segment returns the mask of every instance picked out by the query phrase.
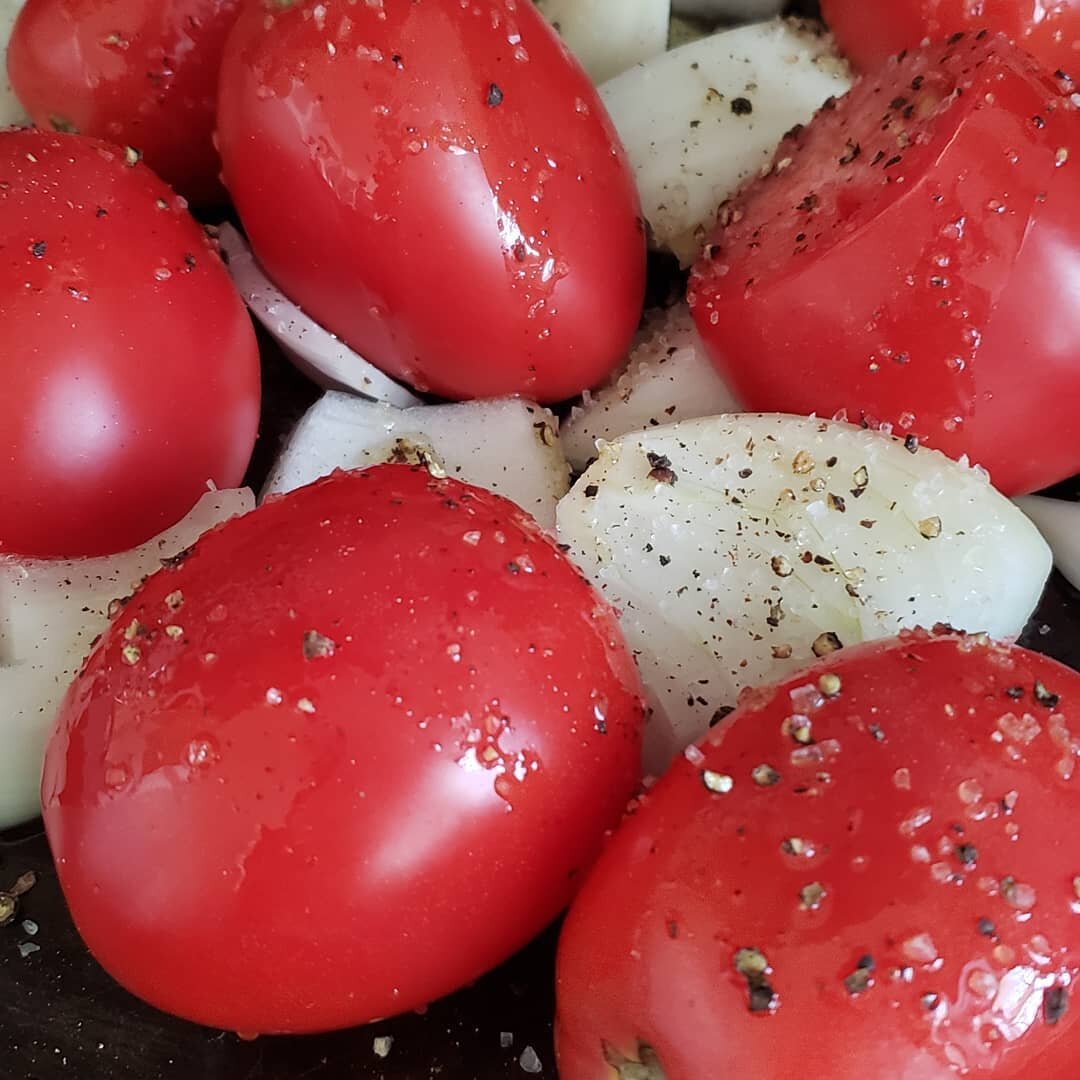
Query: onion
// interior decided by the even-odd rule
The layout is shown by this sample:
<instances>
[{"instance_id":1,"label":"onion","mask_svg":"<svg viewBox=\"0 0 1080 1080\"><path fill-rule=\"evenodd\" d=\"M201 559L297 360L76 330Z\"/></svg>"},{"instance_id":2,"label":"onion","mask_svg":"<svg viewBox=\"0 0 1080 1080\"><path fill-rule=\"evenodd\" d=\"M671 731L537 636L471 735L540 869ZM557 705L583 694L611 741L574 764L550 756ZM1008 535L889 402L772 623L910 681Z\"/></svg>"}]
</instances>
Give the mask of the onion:
<instances>
[{"instance_id":1,"label":"onion","mask_svg":"<svg viewBox=\"0 0 1080 1080\"><path fill-rule=\"evenodd\" d=\"M181 522L140 547L118 555L82 560L40 561L0 557L0 702L4 703L0 723L3 734L3 752L0 756L0 829L30 819L39 813L40 770L45 744L63 694L95 640L108 624L110 603L131 593L142 578L160 567L160 560L185 550L213 525L254 508L253 493L243 489L207 493Z\"/></svg>"},{"instance_id":2,"label":"onion","mask_svg":"<svg viewBox=\"0 0 1080 1080\"><path fill-rule=\"evenodd\" d=\"M783 135L796 124L807 122L828 97L844 94L852 84L847 67L833 52L832 39L808 23L776 20L718 33L660 55L604 84L600 91L634 167L643 207L655 245L672 250L685 265L694 260L716 219L718 207L745 181L769 163Z\"/></svg>"},{"instance_id":3,"label":"onion","mask_svg":"<svg viewBox=\"0 0 1080 1080\"><path fill-rule=\"evenodd\" d=\"M1080 589L1080 503L1037 496L1027 496L1015 500L1020 509L1033 521L1051 548L1055 565L1074 588Z\"/></svg>"},{"instance_id":4,"label":"onion","mask_svg":"<svg viewBox=\"0 0 1080 1080\"><path fill-rule=\"evenodd\" d=\"M254 316L276 340L297 367L324 388L352 390L368 398L403 407L419 404L420 399L381 371L316 323L276 288L256 261L246 241L236 229L227 224L220 227L219 240L233 281Z\"/></svg>"},{"instance_id":5,"label":"onion","mask_svg":"<svg viewBox=\"0 0 1080 1080\"><path fill-rule=\"evenodd\" d=\"M688 419L739 411L732 393L709 360L685 302L652 314L626 362L604 387L586 396L580 406L575 406L561 430L562 444L574 470L581 471L595 458L597 439L611 440L629 432Z\"/></svg>"},{"instance_id":6,"label":"onion","mask_svg":"<svg viewBox=\"0 0 1080 1080\"><path fill-rule=\"evenodd\" d=\"M7 75L6 57L7 47L15 21L26 0L0 0L0 128L11 125L29 123L28 119L13 90Z\"/></svg>"},{"instance_id":7,"label":"onion","mask_svg":"<svg viewBox=\"0 0 1080 1080\"><path fill-rule=\"evenodd\" d=\"M539 10L555 28L594 82L600 83L665 50L667 46L671 0L536 0Z\"/></svg>"},{"instance_id":8,"label":"onion","mask_svg":"<svg viewBox=\"0 0 1080 1080\"><path fill-rule=\"evenodd\" d=\"M430 468L507 497L526 510L544 527L554 527L556 502L569 488L569 469L558 438L558 421L547 409L517 398L438 405L403 410L330 391L301 418L272 470L262 497L294 490L340 468L360 468L390 461L428 464Z\"/></svg>"},{"instance_id":9,"label":"onion","mask_svg":"<svg viewBox=\"0 0 1080 1080\"><path fill-rule=\"evenodd\" d=\"M928 449L910 453L903 442L846 424L790 416L744 415L701 419L627 436L608 446L558 506L558 535L593 581L622 614L622 625L638 658L654 711L646 735L646 767L656 772L737 700L741 690L777 680L832 648L941 622L1007 639L1018 635L1039 599L1050 569L1050 551L1032 524L977 471Z\"/></svg>"}]
</instances>

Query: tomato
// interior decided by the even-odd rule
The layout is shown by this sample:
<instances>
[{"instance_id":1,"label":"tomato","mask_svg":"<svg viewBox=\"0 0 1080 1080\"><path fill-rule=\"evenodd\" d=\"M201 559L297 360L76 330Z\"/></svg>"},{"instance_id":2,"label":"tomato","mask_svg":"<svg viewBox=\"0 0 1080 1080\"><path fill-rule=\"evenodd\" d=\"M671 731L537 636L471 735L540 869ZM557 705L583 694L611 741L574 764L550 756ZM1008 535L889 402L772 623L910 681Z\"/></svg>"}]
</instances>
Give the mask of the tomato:
<instances>
[{"instance_id":1,"label":"tomato","mask_svg":"<svg viewBox=\"0 0 1080 1080\"><path fill-rule=\"evenodd\" d=\"M4 383L0 412L0 552L34 556L104 555L134 547L184 517L211 481L222 487L238 487L251 453L258 424L260 390L257 347L249 319L213 246L176 196L142 164L116 147L82 137L27 130L0 132L0 367Z\"/></svg>"},{"instance_id":2,"label":"tomato","mask_svg":"<svg viewBox=\"0 0 1080 1080\"><path fill-rule=\"evenodd\" d=\"M642 798L588 879L565 924L559 951L557 1045L561 1080L609 1080L613 1065L623 1080L693 1080L720 1076L938 1079L963 1075L1062 1080L1075 1076L1078 1010L1070 1001L1080 969L1080 864L1069 824L1080 812L1080 675L1026 650L953 635L936 637L921 632L845 650L777 687L757 692Z\"/></svg>"},{"instance_id":3,"label":"tomato","mask_svg":"<svg viewBox=\"0 0 1080 1080\"><path fill-rule=\"evenodd\" d=\"M38 127L74 131L137 148L151 167L182 194L199 204L220 202L225 195L218 179L220 163L212 142L219 68L226 36L236 17L241 0L46 0L28 0L14 27L8 50L8 71L16 94Z\"/></svg>"},{"instance_id":4,"label":"tomato","mask_svg":"<svg viewBox=\"0 0 1080 1080\"><path fill-rule=\"evenodd\" d=\"M891 425L894 433L984 465L996 487L1009 494L1033 490L1080 472L1080 442L1073 435L1073 402L1080 399L1080 368L1075 361L1080 322L1073 286L1080 276L1080 116L1068 97L1072 85L1043 75L1019 49L999 37L980 34L909 56L864 81L780 145L772 174L751 186L729 205L693 273L688 297L711 355L747 409L830 415L844 409L850 420Z\"/></svg>"},{"instance_id":5,"label":"tomato","mask_svg":"<svg viewBox=\"0 0 1080 1080\"><path fill-rule=\"evenodd\" d=\"M70 692L48 750L43 789L45 823L71 913L90 950L121 983L156 1006L209 1025L249 1032L301 1032L337 1028L416 1008L474 979L522 946L557 914L619 815L639 776L642 720L636 673L613 614L531 517L498 496L397 464L335 475L276 500L206 536L187 560L150 578L113 625Z\"/></svg>"},{"instance_id":6,"label":"tomato","mask_svg":"<svg viewBox=\"0 0 1080 1080\"><path fill-rule=\"evenodd\" d=\"M567 398L601 381L624 355L639 321L644 285L644 240L635 183L617 137L594 89L530 2L495 0L482 6L427 0L396 4L303 0L274 11L252 3L240 17L223 59L219 132L225 180L259 259L275 282L315 319L381 368L419 389L458 399L518 393L546 402Z\"/></svg>"},{"instance_id":7,"label":"tomato","mask_svg":"<svg viewBox=\"0 0 1080 1080\"><path fill-rule=\"evenodd\" d=\"M924 39L941 40L955 32L989 30L1003 32L1037 57L1050 70L1061 69L1080 78L1080 0L979 0L891 0L887 3L868 3L864 0L821 0L822 12L843 53L861 70L876 68L891 55L919 45Z\"/></svg>"}]
</instances>

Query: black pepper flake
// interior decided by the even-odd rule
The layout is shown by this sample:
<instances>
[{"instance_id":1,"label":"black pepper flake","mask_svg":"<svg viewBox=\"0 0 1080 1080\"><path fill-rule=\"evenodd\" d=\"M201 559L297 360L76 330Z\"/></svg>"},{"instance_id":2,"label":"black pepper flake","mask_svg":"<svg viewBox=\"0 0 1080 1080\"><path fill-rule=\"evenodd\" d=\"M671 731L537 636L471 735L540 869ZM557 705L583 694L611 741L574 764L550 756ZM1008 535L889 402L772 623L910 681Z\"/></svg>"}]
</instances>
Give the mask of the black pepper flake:
<instances>
[{"instance_id":1,"label":"black pepper flake","mask_svg":"<svg viewBox=\"0 0 1080 1080\"><path fill-rule=\"evenodd\" d=\"M495 83L491 83L487 89L486 104L490 107L494 108L500 106L504 100L504 94L500 87Z\"/></svg>"},{"instance_id":2,"label":"black pepper flake","mask_svg":"<svg viewBox=\"0 0 1080 1080\"><path fill-rule=\"evenodd\" d=\"M647 458L651 469L648 478L660 483L672 485L677 481L677 473L672 469L670 460L667 456L657 454L653 452L647 452Z\"/></svg>"},{"instance_id":3,"label":"black pepper flake","mask_svg":"<svg viewBox=\"0 0 1080 1080\"><path fill-rule=\"evenodd\" d=\"M1036 115L1032 117L1032 122L1037 129L1041 129L1045 128L1045 120L1040 115Z\"/></svg>"},{"instance_id":4,"label":"black pepper flake","mask_svg":"<svg viewBox=\"0 0 1080 1080\"><path fill-rule=\"evenodd\" d=\"M871 736L878 742L883 742L886 737L884 732L880 725L876 723L872 723L868 725L868 730Z\"/></svg>"},{"instance_id":5,"label":"black pepper flake","mask_svg":"<svg viewBox=\"0 0 1080 1080\"><path fill-rule=\"evenodd\" d=\"M977 927L977 932L983 936L992 938L996 936L996 928L994 922L988 918L984 917L978 920Z\"/></svg>"},{"instance_id":6,"label":"black pepper flake","mask_svg":"<svg viewBox=\"0 0 1080 1080\"><path fill-rule=\"evenodd\" d=\"M99 219L107 216L108 212L104 207L98 207L95 212L95 217Z\"/></svg>"},{"instance_id":7,"label":"black pepper flake","mask_svg":"<svg viewBox=\"0 0 1080 1080\"><path fill-rule=\"evenodd\" d=\"M658 556L659 563L663 567L668 566L671 562L671 558L668 556L662 554Z\"/></svg>"},{"instance_id":8,"label":"black pepper flake","mask_svg":"<svg viewBox=\"0 0 1080 1080\"><path fill-rule=\"evenodd\" d=\"M894 155L886 161L883 167L884 169L888 169L898 164L902 161L902 155Z\"/></svg>"},{"instance_id":9,"label":"black pepper flake","mask_svg":"<svg viewBox=\"0 0 1080 1080\"><path fill-rule=\"evenodd\" d=\"M753 106L751 101L744 97L737 97L732 99L730 106L733 114L742 116L751 114L753 110Z\"/></svg>"},{"instance_id":10,"label":"black pepper flake","mask_svg":"<svg viewBox=\"0 0 1080 1080\"><path fill-rule=\"evenodd\" d=\"M797 210L805 212L811 212L818 206L818 197L815 193L810 193L803 198L796 208Z\"/></svg>"},{"instance_id":11,"label":"black pepper flake","mask_svg":"<svg viewBox=\"0 0 1080 1080\"><path fill-rule=\"evenodd\" d=\"M829 493L827 497L827 505L832 509L842 513L846 511L846 503L843 497Z\"/></svg>"},{"instance_id":12,"label":"black pepper flake","mask_svg":"<svg viewBox=\"0 0 1080 1080\"><path fill-rule=\"evenodd\" d=\"M736 710L733 706L723 706L714 712L709 722L709 726L713 727L717 725Z\"/></svg>"},{"instance_id":13,"label":"black pepper flake","mask_svg":"<svg viewBox=\"0 0 1080 1080\"><path fill-rule=\"evenodd\" d=\"M854 162L861 154L861 145L857 142L853 142L849 139L846 144L847 148L846 153L839 158L839 164L844 165L848 165Z\"/></svg>"},{"instance_id":14,"label":"black pepper flake","mask_svg":"<svg viewBox=\"0 0 1080 1080\"><path fill-rule=\"evenodd\" d=\"M739 478L743 479L747 479L752 475L753 471L751 468L744 468L738 471Z\"/></svg>"},{"instance_id":15,"label":"black pepper flake","mask_svg":"<svg viewBox=\"0 0 1080 1080\"><path fill-rule=\"evenodd\" d=\"M965 36L965 32L959 31L952 34L948 39L948 45L954 45L962 41Z\"/></svg>"},{"instance_id":16,"label":"black pepper flake","mask_svg":"<svg viewBox=\"0 0 1080 1080\"><path fill-rule=\"evenodd\" d=\"M917 452L919 448L919 441L917 436L910 434L904 438L904 446L907 451L913 454Z\"/></svg>"},{"instance_id":17,"label":"black pepper flake","mask_svg":"<svg viewBox=\"0 0 1080 1080\"><path fill-rule=\"evenodd\" d=\"M47 248L47 243L44 241L37 241L31 245L31 254L36 258L42 258L46 254Z\"/></svg>"},{"instance_id":18,"label":"black pepper flake","mask_svg":"<svg viewBox=\"0 0 1080 1080\"><path fill-rule=\"evenodd\" d=\"M1024 697L1025 691L1022 686L1015 686L1013 687L1007 688L1005 692L1006 696L1013 700L1019 700Z\"/></svg>"},{"instance_id":19,"label":"black pepper flake","mask_svg":"<svg viewBox=\"0 0 1080 1080\"><path fill-rule=\"evenodd\" d=\"M336 643L328 637L315 630L310 630L304 633L302 645L304 659L308 661L327 658L335 655Z\"/></svg>"},{"instance_id":20,"label":"black pepper flake","mask_svg":"<svg viewBox=\"0 0 1080 1080\"><path fill-rule=\"evenodd\" d=\"M599 489L597 484L590 484L585 487L584 492L585 497L592 498L597 496Z\"/></svg>"},{"instance_id":21,"label":"black pepper flake","mask_svg":"<svg viewBox=\"0 0 1080 1080\"><path fill-rule=\"evenodd\" d=\"M778 1003L776 993L766 978L769 968L768 960L758 948L741 948L735 953L734 964L736 971L746 979L748 991L748 1005L751 1013L772 1012Z\"/></svg>"},{"instance_id":22,"label":"black pepper flake","mask_svg":"<svg viewBox=\"0 0 1080 1080\"><path fill-rule=\"evenodd\" d=\"M520 566L516 561L511 561L506 564L506 568L510 574L515 575L519 574L522 571Z\"/></svg>"},{"instance_id":23,"label":"black pepper flake","mask_svg":"<svg viewBox=\"0 0 1080 1080\"><path fill-rule=\"evenodd\" d=\"M972 843L964 843L956 846L955 853L960 862L969 867L973 865L977 860L978 856L977 848Z\"/></svg>"},{"instance_id":24,"label":"black pepper flake","mask_svg":"<svg viewBox=\"0 0 1080 1080\"><path fill-rule=\"evenodd\" d=\"M1037 703L1047 708L1052 709L1056 708L1060 701L1060 695L1053 693L1047 689L1041 681L1036 680L1034 684L1034 696Z\"/></svg>"},{"instance_id":25,"label":"black pepper flake","mask_svg":"<svg viewBox=\"0 0 1080 1080\"><path fill-rule=\"evenodd\" d=\"M161 566L168 569L174 569L178 567L192 555L195 549L194 545L184 549L171 556L165 557L160 559Z\"/></svg>"},{"instance_id":26,"label":"black pepper flake","mask_svg":"<svg viewBox=\"0 0 1080 1080\"><path fill-rule=\"evenodd\" d=\"M1066 1013L1068 1006L1068 989L1063 986L1055 986L1046 991L1043 998L1043 1015L1045 1023L1049 1026L1054 1026Z\"/></svg>"}]
</instances>

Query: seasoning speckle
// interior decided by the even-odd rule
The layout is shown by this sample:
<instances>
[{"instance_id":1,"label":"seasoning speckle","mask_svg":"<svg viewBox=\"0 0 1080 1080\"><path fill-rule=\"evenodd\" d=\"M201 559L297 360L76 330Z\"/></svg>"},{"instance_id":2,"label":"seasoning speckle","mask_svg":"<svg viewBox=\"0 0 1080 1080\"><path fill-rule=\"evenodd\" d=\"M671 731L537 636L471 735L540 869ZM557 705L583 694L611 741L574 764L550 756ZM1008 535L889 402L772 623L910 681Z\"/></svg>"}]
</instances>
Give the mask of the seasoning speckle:
<instances>
[{"instance_id":1,"label":"seasoning speckle","mask_svg":"<svg viewBox=\"0 0 1080 1080\"><path fill-rule=\"evenodd\" d=\"M335 652L336 646L333 640L313 629L304 633L302 646L304 659L308 661L332 657Z\"/></svg>"},{"instance_id":2,"label":"seasoning speckle","mask_svg":"<svg viewBox=\"0 0 1080 1080\"><path fill-rule=\"evenodd\" d=\"M760 787L769 787L774 786L780 782L781 778L781 774L769 764L764 763L758 765L753 769L751 774L755 784Z\"/></svg>"},{"instance_id":3,"label":"seasoning speckle","mask_svg":"<svg viewBox=\"0 0 1080 1080\"><path fill-rule=\"evenodd\" d=\"M842 643L838 636L832 632L824 632L815 639L812 645L812 650L815 656L820 658L839 650L843 647Z\"/></svg>"},{"instance_id":4,"label":"seasoning speckle","mask_svg":"<svg viewBox=\"0 0 1080 1080\"><path fill-rule=\"evenodd\" d=\"M504 100L504 94L500 87L495 83L491 83L488 87L486 99L486 104L490 107L494 108L500 106Z\"/></svg>"}]
</instances>

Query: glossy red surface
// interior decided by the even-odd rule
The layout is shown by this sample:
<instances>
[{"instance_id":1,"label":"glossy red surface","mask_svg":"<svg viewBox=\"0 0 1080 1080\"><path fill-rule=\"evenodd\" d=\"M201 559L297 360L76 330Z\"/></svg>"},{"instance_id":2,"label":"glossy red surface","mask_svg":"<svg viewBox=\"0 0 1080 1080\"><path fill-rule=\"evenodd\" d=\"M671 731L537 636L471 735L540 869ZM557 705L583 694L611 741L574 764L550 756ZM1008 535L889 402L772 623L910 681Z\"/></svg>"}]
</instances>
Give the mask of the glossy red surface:
<instances>
[{"instance_id":1,"label":"glossy red surface","mask_svg":"<svg viewBox=\"0 0 1080 1080\"><path fill-rule=\"evenodd\" d=\"M255 3L239 19L223 60L219 133L227 186L261 263L279 286L314 318L383 369L420 389L456 399L518 393L549 403L600 382L623 356L639 321L644 286L645 242L633 177L597 93L531 3L495 0L475 6L442 0L348 5L302 0L274 13Z\"/></svg>"},{"instance_id":2,"label":"glossy red surface","mask_svg":"<svg viewBox=\"0 0 1080 1080\"><path fill-rule=\"evenodd\" d=\"M705 1076L945 1079L959 1075L1062 1080L1076 1075L1079 1012L1073 999L1080 966L1078 863L1070 826L1080 812L1076 757L1080 750L1080 675L1028 651L920 634L845 650L774 689L759 691L700 743L700 760L678 759L616 835L570 911L559 947L557 1040L561 1080L607 1080L614 1062L659 1060L663 1073L623 1071L625 1077L700 1080ZM825 696L819 680L828 672L838 678Z\"/></svg>"},{"instance_id":3,"label":"glossy red surface","mask_svg":"<svg viewBox=\"0 0 1080 1080\"><path fill-rule=\"evenodd\" d=\"M343 1027L415 1009L472 981L535 937L563 908L631 794L640 769L641 711L636 673L611 611L532 520L502 498L400 465L336 475L275 501L205 537L187 560L150 578L106 635L68 697L47 755L43 788L44 817L60 880L78 929L95 957L123 985L157 1007L203 1023L242 1032L306 1032Z\"/></svg>"},{"instance_id":4,"label":"glossy red surface","mask_svg":"<svg viewBox=\"0 0 1080 1080\"><path fill-rule=\"evenodd\" d=\"M42 556L96 555L126 550L182 519L212 481L222 488L238 486L249 460L259 421L259 360L250 320L205 232L171 191L141 163L130 164L118 148L80 137L27 130L0 133L0 360L4 381L0 412L0 552Z\"/></svg>"},{"instance_id":5,"label":"glossy red surface","mask_svg":"<svg viewBox=\"0 0 1080 1080\"><path fill-rule=\"evenodd\" d=\"M7 54L9 76L18 96L36 124L46 129L57 126L140 150L151 167L182 194L200 205L220 202L225 195L218 178L220 163L212 142L220 62L226 36L236 18L241 0L27 0L13 31Z\"/></svg>"},{"instance_id":6,"label":"glossy red surface","mask_svg":"<svg viewBox=\"0 0 1080 1080\"><path fill-rule=\"evenodd\" d=\"M1003 32L1033 54L1050 71L1061 69L1080 79L1080 1L1072 0L892 0L887 3L869 3L865 0L821 0L822 12L842 51L861 71L876 68L891 55L916 47L925 39L942 40L955 32L988 30Z\"/></svg>"},{"instance_id":7,"label":"glossy red surface","mask_svg":"<svg viewBox=\"0 0 1080 1080\"><path fill-rule=\"evenodd\" d=\"M966 38L947 50L935 48L870 77L781 146L776 159L789 163L738 196L694 271L689 294L696 321L718 366L748 409L827 415L845 410L850 420L885 424L956 457L965 454L988 469L995 486L1009 494L1039 489L1080 471L1080 443L1072 436L1074 402L1080 399L1080 372L1074 343L1080 338L1080 186L1080 115L1070 99L1071 85L1040 74L1022 53L999 37Z\"/></svg>"}]
</instances>

